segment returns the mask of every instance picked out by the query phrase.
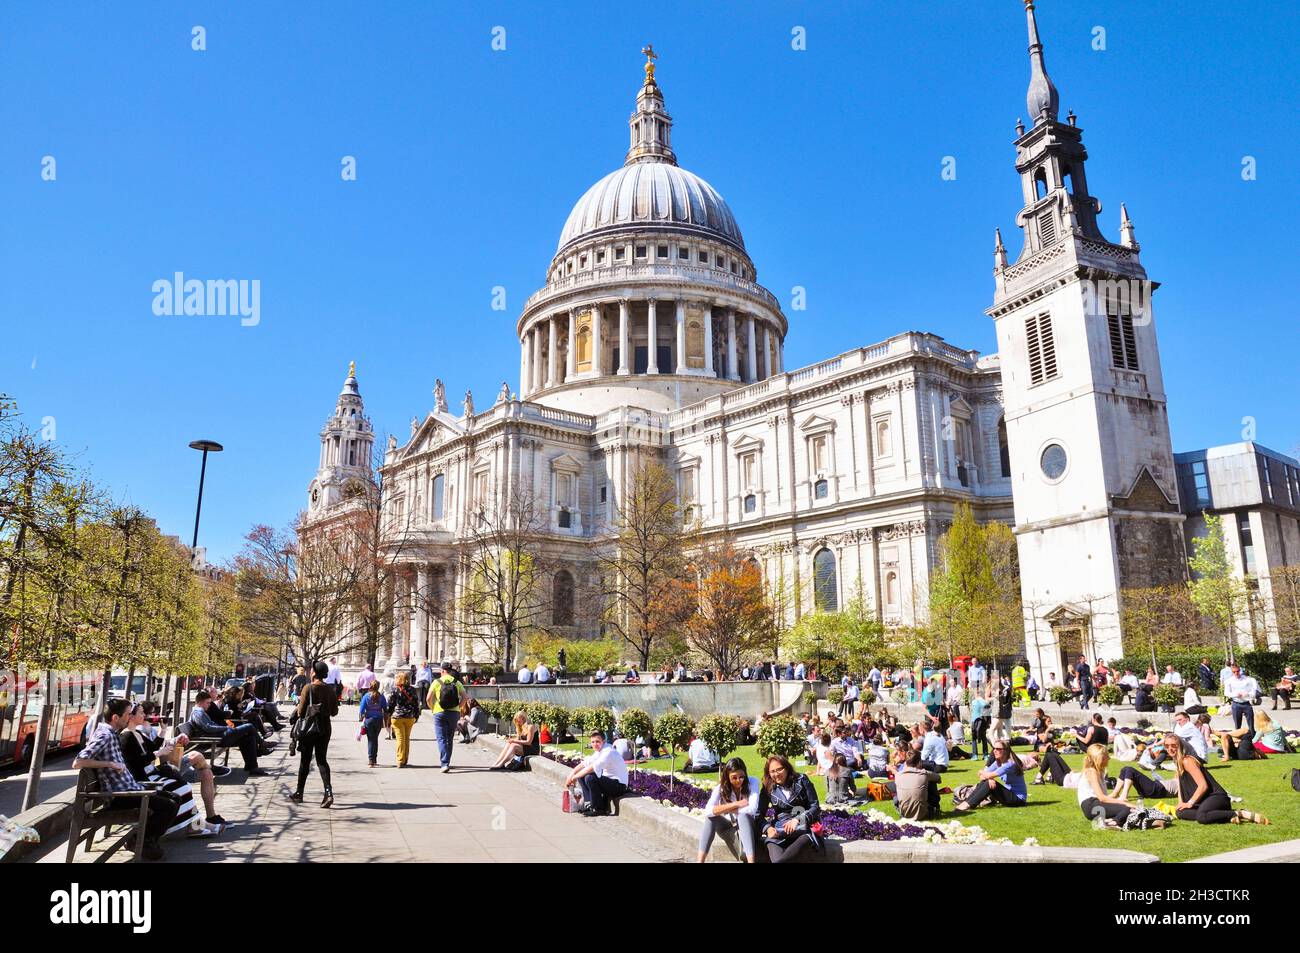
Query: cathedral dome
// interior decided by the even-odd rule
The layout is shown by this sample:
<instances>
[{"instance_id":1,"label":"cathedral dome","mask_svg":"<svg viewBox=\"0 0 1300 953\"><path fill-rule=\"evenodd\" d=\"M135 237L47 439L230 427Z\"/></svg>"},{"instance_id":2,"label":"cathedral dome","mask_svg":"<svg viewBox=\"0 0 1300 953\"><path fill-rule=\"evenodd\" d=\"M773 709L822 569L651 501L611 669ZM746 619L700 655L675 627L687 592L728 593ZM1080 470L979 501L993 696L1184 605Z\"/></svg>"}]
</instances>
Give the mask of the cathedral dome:
<instances>
[{"instance_id":1,"label":"cathedral dome","mask_svg":"<svg viewBox=\"0 0 1300 953\"><path fill-rule=\"evenodd\" d=\"M721 240L743 251L744 242L731 210L720 194L708 183L691 172L664 161L635 161L607 175L590 188L575 205L564 226L557 251L583 238L624 228L662 227Z\"/></svg>"}]
</instances>

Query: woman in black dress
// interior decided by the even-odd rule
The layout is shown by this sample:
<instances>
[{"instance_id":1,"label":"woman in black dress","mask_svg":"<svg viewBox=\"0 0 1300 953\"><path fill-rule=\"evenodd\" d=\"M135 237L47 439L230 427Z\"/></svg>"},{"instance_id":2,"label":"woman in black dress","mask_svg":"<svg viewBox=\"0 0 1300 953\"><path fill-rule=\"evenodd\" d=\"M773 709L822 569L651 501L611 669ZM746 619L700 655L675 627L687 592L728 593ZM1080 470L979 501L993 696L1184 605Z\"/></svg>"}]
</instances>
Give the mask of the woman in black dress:
<instances>
[{"instance_id":1,"label":"woman in black dress","mask_svg":"<svg viewBox=\"0 0 1300 953\"><path fill-rule=\"evenodd\" d=\"M329 673L328 665L321 660L314 664L312 680L302 692L295 710L295 723L301 721L308 716L309 709L315 709L313 718L307 720L315 722L316 729L309 737L296 737L300 760L296 791L290 795L290 800L301 803L313 756L321 773L325 793L320 807L329 808L333 802L330 767L327 761L327 750L331 734L331 718L338 714L338 692L324 681ZM295 733L301 730L295 725Z\"/></svg>"},{"instance_id":2,"label":"woman in black dress","mask_svg":"<svg viewBox=\"0 0 1300 953\"><path fill-rule=\"evenodd\" d=\"M1175 764L1180 800L1175 810L1178 819L1205 824L1230 823L1236 824L1249 823L1266 825L1271 822L1261 814L1249 811L1232 809L1230 797L1211 773L1201 762L1183 740L1173 733L1164 736L1163 747Z\"/></svg>"}]
</instances>

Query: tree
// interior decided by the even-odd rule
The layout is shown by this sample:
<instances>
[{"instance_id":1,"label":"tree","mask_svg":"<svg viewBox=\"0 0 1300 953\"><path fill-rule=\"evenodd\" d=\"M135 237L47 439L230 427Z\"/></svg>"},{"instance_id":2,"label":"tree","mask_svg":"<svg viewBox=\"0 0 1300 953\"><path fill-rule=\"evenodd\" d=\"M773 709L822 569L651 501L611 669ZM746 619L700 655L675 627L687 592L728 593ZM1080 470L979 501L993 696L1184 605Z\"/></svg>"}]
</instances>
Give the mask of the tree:
<instances>
[{"instance_id":1,"label":"tree","mask_svg":"<svg viewBox=\"0 0 1300 953\"><path fill-rule=\"evenodd\" d=\"M821 659L823 670L860 674L869 670L872 665L883 661L888 651L888 642L884 625L878 621L862 598L853 598L838 612L817 611L803 615L785 638L786 652L805 660Z\"/></svg>"},{"instance_id":2,"label":"tree","mask_svg":"<svg viewBox=\"0 0 1300 953\"><path fill-rule=\"evenodd\" d=\"M343 528L336 526L306 534L300 533L301 515L284 532L265 525L257 525L246 535L244 548L234 561L234 586L240 602L240 612L247 630L275 644L283 637L292 647L296 657L306 665L345 648L353 641L351 602L358 569Z\"/></svg>"},{"instance_id":3,"label":"tree","mask_svg":"<svg viewBox=\"0 0 1300 953\"><path fill-rule=\"evenodd\" d=\"M950 660L960 653L994 658L1012 652L1022 644L1023 632L1015 540L1009 528L998 522L978 524L968 503L956 506L953 524L939 541L939 562L931 578L929 626L936 644Z\"/></svg>"},{"instance_id":4,"label":"tree","mask_svg":"<svg viewBox=\"0 0 1300 953\"><path fill-rule=\"evenodd\" d=\"M694 556L684 579L673 580L668 597L669 614L680 618L689 646L709 660L724 679L732 677L745 657L768 644L773 622L770 608L765 602L762 576L756 563L743 557L727 536L704 545Z\"/></svg>"},{"instance_id":5,"label":"tree","mask_svg":"<svg viewBox=\"0 0 1300 953\"><path fill-rule=\"evenodd\" d=\"M677 582L683 577L686 565L683 547L682 523L675 481L666 468L657 461L648 461L635 471L629 488L616 513L616 538L608 549L596 557L601 578L602 613L605 625L635 651L641 668L649 668L653 651L670 633L679 620L680 603L672 597Z\"/></svg>"},{"instance_id":6,"label":"tree","mask_svg":"<svg viewBox=\"0 0 1300 953\"><path fill-rule=\"evenodd\" d=\"M533 493L518 484L503 505L495 506L483 500L472 513L463 552L468 581L459 606L467 635L485 647L494 663L509 667L513 665L522 635L543 625L546 601L543 597L543 585L550 576L549 567L542 553L546 524Z\"/></svg>"},{"instance_id":7,"label":"tree","mask_svg":"<svg viewBox=\"0 0 1300 953\"><path fill-rule=\"evenodd\" d=\"M1161 671L1156 655L1164 649L1201 646L1206 636L1204 623L1186 585L1169 586L1122 590L1121 618L1126 647L1133 641L1146 645L1153 670Z\"/></svg>"},{"instance_id":8,"label":"tree","mask_svg":"<svg viewBox=\"0 0 1300 953\"><path fill-rule=\"evenodd\" d=\"M1188 584L1192 602L1201 613L1209 619L1223 640L1226 658L1230 661L1235 659L1235 620L1246 605L1247 590L1243 581L1234 576L1228 559L1221 518L1206 512L1205 517L1206 535L1193 538L1193 555L1190 562L1193 577Z\"/></svg>"}]
</instances>

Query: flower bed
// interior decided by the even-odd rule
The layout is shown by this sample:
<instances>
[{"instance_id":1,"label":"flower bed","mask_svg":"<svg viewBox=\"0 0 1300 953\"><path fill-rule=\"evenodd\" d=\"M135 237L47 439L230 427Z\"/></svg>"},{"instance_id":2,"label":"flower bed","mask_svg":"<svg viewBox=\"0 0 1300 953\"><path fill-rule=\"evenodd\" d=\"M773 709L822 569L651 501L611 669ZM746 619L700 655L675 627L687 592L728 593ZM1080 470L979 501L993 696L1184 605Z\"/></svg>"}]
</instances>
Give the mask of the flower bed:
<instances>
[{"instance_id":1,"label":"flower bed","mask_svg":"<svg viewBox=\"0 0 1300 953\"><path fill-rule=\"evenodd\" d=\"M896 819L872 807L858 810L822 809L819 833L847 841L896 841L909 838L921 838L931 843L1015 845L1010 839L990 837L982 828L953 820L946 822L908 821ZM702 817L711 788L678 779L669 784L667 773L641 770L629 775L629 790L680 812ZM542 756L570 767L576 766L581 760L552 749L545 749ZM1023 846L1036 846L1037 842L1032 836L1024 841Z\"/></svg>"}]
</instances>

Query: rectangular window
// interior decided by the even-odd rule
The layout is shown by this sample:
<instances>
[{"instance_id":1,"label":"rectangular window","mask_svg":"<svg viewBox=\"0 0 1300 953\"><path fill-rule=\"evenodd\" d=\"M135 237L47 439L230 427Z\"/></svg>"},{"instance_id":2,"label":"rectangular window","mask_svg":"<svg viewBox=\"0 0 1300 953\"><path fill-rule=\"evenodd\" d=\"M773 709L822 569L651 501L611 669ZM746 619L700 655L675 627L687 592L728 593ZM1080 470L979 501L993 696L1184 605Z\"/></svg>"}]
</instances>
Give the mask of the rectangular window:
<instances>
[{"instance_id":1,"label":"rectangular window","mask_svg":"<svg viewBox=\"0 0 1300 953\"><path fill-rule=\"evenodd\" d=\"M598 250L596 253L596 263L599 264L604 262L606 255L605 250Z\"/></svg>"},{"instance_id":2,"label":"rectangular window","mask_svg":"<svg viewBox=\"0 0 1300 953\"><path fill-rule=\"evenodd\" d=\"M557 478L557 504L561 506L567 506L572 505L572 493L573 477L569 474L560 474Z\"/></svg>"},{"instance_id":3,"label":"rectangular window","mask_svg":"<svg viewBox=\"0 0 1300 953\"><path fill-rule=\"evenodd\" d=\"M705 251L700 251L698 254L698 260L700 263L707 264L709 259L709 254Z\"/></svg>"},{"instance_id":4,"label":"rectangular window","mask_svg":"<svg viewBox=\"0 0 1300 953\"><path fill-rule=\"evenodd\" d=\"M560 511L558 518L558 526L565 529L571 528L572 522L570 510L564 509Z\"/></svg>"},{"instance_id":5,"label":"rectangular window","mask_svg":"<svg viewBox=\"0 0 1300 953\"><path fill-rule=\"evenodd\" d=\"M679 249L679 259L689 261L690 256L690 252L688 247L682 246Z\"/></svg>"},{"instance_id":6,"label":"rectangular window","mask_svg":"<svg viewBox=\"0 0 1300 953\"><path fill-rule=\"evenodd\" d=\"M1031 387L1057 377L1058 372L1051 318L1049 313L1026 319L1026 334Z\"/></svg>"},{"instance_id":7,"label":"rectangular window","mask_svg":"<svg viewBox=\"0 0 1300 953\"><path fill-rule=\"evenodd\" d=\"M814 475L824 473L828 468L828 455L827 438L824 434L810 440L810 467Z\"/></svg>"},{"instance_id":8,"label":"rectangular window","mask_svg":"<svg viewBox=\"0 0 1300 953\"><path fill-rule=\"evenodd\" d=\"M622 261L625 256L625 251L624 247L620 246L615 248L614 252L614 256L616 261Z\"/></svg>"},{"instance_id":9,"label":"rectangular window","mask_svg":"<svg viewBox=\"0 0 1300 953\"><path fill-rule=\"evenodd\" d=\"M715 258L716 267L722 268L725 264L725 260L723 256L719 255Z\"/></svg>"},{"instance_id":10,"label":"rectangular window","mask_svg":"<svg viewBox=\"0 0 1300 953\"><path fill-rule=\"evenodd\" d=\"M696 475L697 471L693 468L688 468L680 471L680 501L682 505L687 506L696 502Z\"/></svg>"},{"instance_id":11,"label":"rectangular window","mask_svg":"<svg viewBox=\"0 0 1300 953\"><path fill-rule=\"evenodd\" d=\"M1039 226L1040 243L1043 248L1055 243L1057 237L1055 215L1051 210L1039 216Z\"/></svg>"},{"instance_id":12,"label":"rectangular window","mask_svg":"<svg viewBox=\"0 0 1300 953\"><path fill-rule=\"evenodd\" d=\"M638 245L635 249L635 257L638 259L643 259L647 257L647 247L643 245Z\"/></svg>"},{"instance_id":13,"label":"rectangular window","mask_svg":"<svg viewBox=\"0 0 1300 953\"><path fill-rule=\"evenodd\" d=\"M1256 568L1252 533L1248 514L1242 513L1239 517L1238 527L1244 567L1246 575L1254 575Z\"/></svg>"},{"instance_id":14,"label":"rectangular window","mask_svg":"<svg viewBox=\"0 0 1300 953\"><path fill-rule=\"evenodd\" d=\"M607 501L607 486L603 485L598 488L598 499L601 504L605 504Z\"/></svg>"},{"instance_id":15,"label":"rectangular window","mask_svg":"<svg viewBox=\"0 0 1300 953\"><path fill-rule=\"evenodd\" d=\"M1108 326L1113 366L1117 368L1137 371L1139 368L1133 319L1131 315L1110 313L1108 317Z\"/></svg>"},{"instance_id":16,"label":"rectangular window","mask_svg":"<svg viewBox=\"0 0 1300 953\"><path fill-rule=\"evenodd\" d=\"M752 452L744 455L741 459L741 482L744 489L754 489L757 485L757 466L758 460L757 453Z\"/></svg>"},{"instance_id":17,"label":"rectangular window","mask_svg":"<svg viewBox=\"0 0 1300 953\"><path fill-rule=\"evenodd\" d=\"M1264 499L1271 501L1273 498L1273 492L1271 475L1270 460L1266 457L1260 457L1260 471L1262 479L1262 486Z\"/></svg>"},{"instance_id":18,"label":"rectangular window","mask_svg":"<svg viewBox=\"0 0 1300 953\"><path fill-rule=\"evenodd\" d=\"M445 479L443 474L434 476L432 486L433 514L433 520L439 520L443 518L444 514L444 491Z\"/></svg>"},{"instance_id":19,"label":"rectangular window","mask_svg":"<svg viewBox=\"0 0 1300 953\"><path fill-rule=\"evenodd\" d=\"M669 247L666 245L659 245L657 248L657 259L665 260L669 258Z\"/></svg>"},{"instance_id":20,"label":"rectangular window","mask_svg":"<svg viewBox=\"0 0 1300 953\"><path fill-rule=\"evenodd\" d=\"M587 257L584 253L584 255L580 256L579 263L579 268L586 268L587 264Z\"/></svg>"},{"instance_id":21,"label":"rectangular window","mask_svg":"<svg viewBox=\"0 0 1300 953\"><path fill-rule=\"evenodd\" d=\"M1206 460L1192 461L1191 469L1196 499L1196 505L1200 508L1208 507L1211 503Z\"/></svg>"}]
</instances>

